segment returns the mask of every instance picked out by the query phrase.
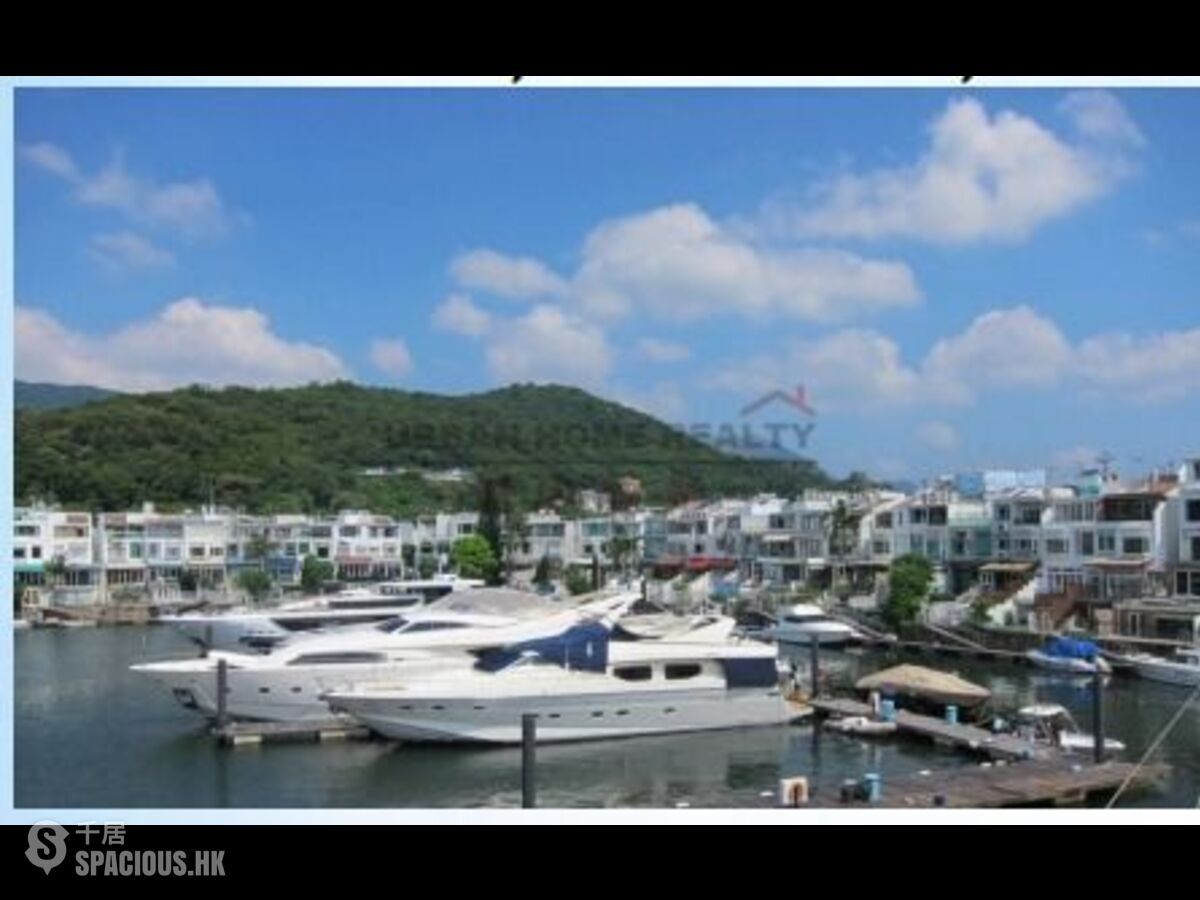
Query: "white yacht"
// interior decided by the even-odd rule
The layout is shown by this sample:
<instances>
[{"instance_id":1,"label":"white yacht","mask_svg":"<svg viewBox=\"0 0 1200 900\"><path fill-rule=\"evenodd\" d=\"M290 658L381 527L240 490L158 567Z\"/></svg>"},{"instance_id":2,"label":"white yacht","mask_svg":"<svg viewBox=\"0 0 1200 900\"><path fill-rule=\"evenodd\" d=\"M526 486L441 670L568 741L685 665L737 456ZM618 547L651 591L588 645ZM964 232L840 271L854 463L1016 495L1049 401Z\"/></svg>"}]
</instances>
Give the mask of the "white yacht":
<instances>
[{"instance_id":1,"label":"white yacht","mask_svg":"<svg viewBox=\"0 0 1200 900\"><path fill-rule=\"evenodd\" d=\"M484 582L451 575L438 575L434 579L386 582L370 587L349 588L330 595L295 601L268 608L243 607L214 613L188 613L162 617L160 621L171 625L200 646L215 649L267 648L285 640L295 633L389 620L423 604L431 603L452 593L482 587Z\"/></svg>"},{"instance_id":2,"label":"white yacht","mask_svg":"<svg viewBox=\"0 0 1200 900\"><path fill-rule=\"evenodd\" d=\"M550 641L539 641L483 653L474 667L425 671L400 683L361 683L355 688L330 692L326 697L332 710L347 713L384 737L405 741L508 744L522 741L522 714L536 714L538 742L562 742L783 724L806 712L783 697L775 651L760 643L729 638L734 622L728 620L692 630L690 639L657 638L613 640L608 630L595 624L582 625Z\"/></svg>"},{"instance_id":3,"label":"white yacht","mask_svg":"<svg viewBox=\"0 0 1200 900\"><path fill-rule=\"evenodd\" d=\"M860 639L861 635L856 629L828 615L818 606L810 604L798 604L785 609L774 626L765 630L765 634L782 643L809 645L815 641L821 645L837 645Z\"/></svg>"},{"instance_id":4,"label":"white yacht","mask_svg":"<svg viewBox=\"0 0 1200 900\"><path fill-rule=\"evenodd\" d=\"M266 654L214 651L203 657L138 664L130 668L163 684L181 704L211 717L217 713L216 688L218 662L225 660L227 673L226 711L231 718L273 721L327 720L332 715L321 694L365 681L394 680L419 670L449 666L469 668L482 650L557 634L582 621L619 614L639 598L637 593L626 593L599 599L565 610L539 598L528 606L512 603L508 614L446 610L435 604L376 625L339 629L323 634L296 636ZM521 594L517 592L490 588L482 594Z\"/></svg>"},{"instance_id":5,"label":"white yacht","mask_svg":"<svg viewBox=\"0 0 1200 900\"><path fill-rule=\"evenodd\" d=\"M1146 654L1135 654L1123 657L1123 661L1130 663L1135 669L1140 677L1155 681L1186 686L1200 685L1200 646L1176 649L1173 655L1167 658Z\"/></svg>"}]
</instances>

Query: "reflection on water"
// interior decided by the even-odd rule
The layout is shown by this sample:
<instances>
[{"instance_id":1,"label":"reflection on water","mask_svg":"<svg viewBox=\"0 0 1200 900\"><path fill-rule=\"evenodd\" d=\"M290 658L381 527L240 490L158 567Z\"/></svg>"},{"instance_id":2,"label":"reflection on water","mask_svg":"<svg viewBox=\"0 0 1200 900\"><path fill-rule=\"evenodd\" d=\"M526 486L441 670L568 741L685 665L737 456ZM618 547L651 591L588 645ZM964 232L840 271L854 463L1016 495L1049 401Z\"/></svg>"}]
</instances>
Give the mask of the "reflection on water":
<instances>
[{"instance_id":1,"label":"reflection on water","mask_svg":"<svg viewBox=\"0 0 1200 900\"><path fill-rule=\"evenodd\" d=\"M130 662L195 652L168 628L150 627L21 632L16 635L15 760L17 807L487 807L520 805L520 751L516 748L397 746L380 741L220 750L206 735L203 722L151 683L128 672ZM735 807L772 805L779 778L805 774L815 798L836 798L842 781L873 771L891 775L970 764L964 756L923 743L900 739L866 741L802 725L538 747L538 805L550 807ZM1054 677L1022 667L940 657L934 664L990 687L998 706L1011 708L1038 700L1065 705L1085 729L1090 727L1090 683ZM1107 733L1126 742L1136 759L1188 694L1182 689L1117 677L1105 689L1105 714ZM1159 755L1175 769L1157 790L1129 796L1129 805L1192 807L1200 790L1200 710L1186 714ZM821 671L842 684L898 661L882 653L822 653ZM807 673L807 652L796 657L797 671Z\"/></svg>"}]
</instances>

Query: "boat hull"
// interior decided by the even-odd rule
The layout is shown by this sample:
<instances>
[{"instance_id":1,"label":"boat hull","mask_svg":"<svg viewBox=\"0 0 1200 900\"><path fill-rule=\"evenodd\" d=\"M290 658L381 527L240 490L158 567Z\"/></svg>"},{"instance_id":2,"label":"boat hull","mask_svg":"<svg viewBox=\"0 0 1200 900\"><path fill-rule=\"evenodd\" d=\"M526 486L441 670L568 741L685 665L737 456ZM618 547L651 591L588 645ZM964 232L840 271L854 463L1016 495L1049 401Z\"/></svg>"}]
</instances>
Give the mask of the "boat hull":
<instances>
[{"instance_id":1,"label":"boat hull","mask_svg":"<svg viewBox=\"0 0 1200 900\"><path fill-rule=\"evenodd\" d=\"M1054 656L1035 650L1027 653L1026 657L1037 667L1048 670L1079 675L1086 675L1093 674L1098 671L1105 675L1111 671L1110 666L1099 658L1095 662L1076 658Z\"/></svg>"},{"instance_id":2,"label":"boat hull","mask_svg":"<svg viewBox=\"0 0 1200 900\"><path fill-rule=\"evenodd\" d=\"M1130 660L1139 677L1157 682L1187 686L1195 686L1200 685L1200 666L1195 666L1177 663L1163 659L1140 659L1135 657Z\"/></svg>"},{"instance_id":3,"label":"boat hull","mask_svg":"<svg viewBox=\"0 0 1200 900\"><path fill-rule=\"evenodd\" d=\"M407 698L342 695L331 698L331 709L349 714L378 734L397 741L502 744L516 744L522 741L522 715L533 712L537 717L537 742L542 743L600 740L662 734L785 724L797 715L776 689L727 689L716 687L699 691L672 691L648 692L635 697L615 693L607 695L528 696L505 698L467 699L460 696Z\"/></svg>"}]
</instances>

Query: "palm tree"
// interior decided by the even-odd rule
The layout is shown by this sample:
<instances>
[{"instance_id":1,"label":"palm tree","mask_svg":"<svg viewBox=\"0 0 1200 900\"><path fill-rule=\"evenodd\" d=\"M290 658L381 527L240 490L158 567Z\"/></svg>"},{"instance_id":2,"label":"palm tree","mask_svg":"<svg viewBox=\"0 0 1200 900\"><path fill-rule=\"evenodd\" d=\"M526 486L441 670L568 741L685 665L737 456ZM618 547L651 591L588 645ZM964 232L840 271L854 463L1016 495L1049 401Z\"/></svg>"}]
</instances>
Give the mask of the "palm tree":
<instances>
[{"instance_id":1,"label":"palm tree","mask_svg":"<svg viewBox=\"0 0 1200 900\"><path fill-rule=\"evenodd\" d=\"M839 499L829 515L829 536L830 550L834 560L833 580L835 589L840 576L845 579L845 559L853 548L862 518L862 513L849 508L844 500Z\"/></svg>"}]
</instances>

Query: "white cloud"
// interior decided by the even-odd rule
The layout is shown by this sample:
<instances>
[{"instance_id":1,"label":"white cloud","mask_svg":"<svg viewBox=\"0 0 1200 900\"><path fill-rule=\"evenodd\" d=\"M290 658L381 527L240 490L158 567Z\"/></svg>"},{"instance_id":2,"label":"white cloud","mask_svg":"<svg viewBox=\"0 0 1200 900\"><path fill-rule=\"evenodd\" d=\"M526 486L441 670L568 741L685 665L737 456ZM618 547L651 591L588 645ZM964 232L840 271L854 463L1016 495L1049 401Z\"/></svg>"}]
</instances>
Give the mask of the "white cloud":
<instances>
[{"instance_id":1,"label":"white cloud","mask_svg":"<svg viewBox=\"0 0 1200 900\"><path fill-rule=\"evenodd\" d=\"M763 355L719 369L712 381L715 386L734 391L748 398L770 390L802 384L808 390L811 403L820 410L875 409L890 406L905 406L919 402L920 375L904 363L899 346L890 338L876 332L861 330L846 330L817 339L792 341L779 355Z\"/></svg>"},{"instance_id":2,"label":"white cloud","mask_svg":"<svg viewBox=\"0 0 1200 900\"><path fill-rule=\"evenodd\" d=\"M74 181L78 176L78 171L70 155L57 146L48 142L41 142L20 147L20 156L25 160L51 173Z\"/></svg>"},{"instance_id":3,"label":"white cloud","mask_svg":"<svg viewBox=\"0 0 1200 900\"><path fill-rule=\"evenodd\" d=\"M906 362L895 340L872 330L843 330L817 339L792 341L779 350L719 367L711 385L746 395L800 383L808 387L815 406L871 410L887 407L970 405L984 392L1018 388L1022 390L1060 388L1081 390L1102 401L1116 396L1139 402L1166 402L1193 396L1200 390L1200 329L1140 336L1121 333L1094 335L1072 344L1051 320L1024 306L982 313L963 332L938 341L917 364Z\"/></svg>"},{"instance_id":4,"label":"white cloud","mask_svg":"<svg viewBox=\"0 0 1200 900\"><path fill-rule=\"evenodd\" d=\"M379 339L372 341L370 349L370 358L374 366L380 371L395 378L402 378L410 374L413 368L413 360L407 345L403 339Z\"/></svg>"},{"instance_id":5,"label":"white cloud","mask_svg":"<svg viewBox=\"0 0 1200 900\"><path fill-rule=\"evenodd\" d=\"M23 146L21 156L29 162L65 180L73 186L75 199L83 205L118 210L137 222L172 230L191 237L219 235L229 230L235 217L229 213L212 182L204 178L160 184L152 179L133 175L126 168L120 153L106 166L94 174L86 174L65 150L47 142Z\"/></svg>"},{"instance_id":6,"label":"white cloud","mask_svg":"<svg viewBox=\"0 0 1200 900\"><path fill-rule=\"evenodd\" d=\"M1096 141L1123 143L1133 147L1144 147L1147 139L1116 97L1109 92L1097 90L1071 92L1066 96L1060 106L1063 112L1068 115L1081 135Z\"/></svg>"},{"instance_id":7,"label":"white cloud","mask_svg":"<svg viewBox=\"0 0 1200 900\"><path fill-rule=\"evenodd\" d=\"M214 305L191 297L171 303L155 317L127 325L110 334L94 336L72 331L42 310L17 306L14 321L17 377L30 380L94 385L129 391L159 390L195 383L218 385L282 386L345 378L349 372L332 351L306 343L288 341L274 333L266 316L254 309Z\"/></svg>"},{"instance_id":8,"label":"white cloud","mask_svg":"<svg viewBox=\"0 0 1200 900\"><path fill-rule=\"evenodd\" d=\"M1051 384L1058 380L1071 364L1072 348L1054 323L1026 306L992 311L976 318L963 333L938 342L927 355L922 367L927 390L939 397L960 401L970 399L972 388Z\"/></svg>"},{"instance_id":9,"label":"white cloud","mask_svg":"<svg viewBox=\"0 0 1200 900\"><path fill-rule=\"evenodd\" d=\"M637 352L640 357L651 362L662 363L670 363L685 360L691 355L690 350L687 346L669 341L651 337L645 337L637 341Z\"/></svg>"},{"instance_id":10,"label":"white cloud","mask_svg":"<svg viewBox=\"0 0 1200 900\"><path fill-rule=\"evenodd\" d=\"M938 452L951 452L959 447L959 436L956 430L950 425L944 422L936 421L923 423L918 429L917 434L919 440L927 447Z\"/></svg>"},{"instance_id":11,"label":"white cloud","mask_svg":"<svg viewBox=\"0 0 1200 900\"><path fill-rule=\"evenodd\" d=\"M1044 224L1069 213L1106 192L1128 170L1120 151L1141 134L1112 95L1069 97L1064 104L1084 138L1077 145L1065 141L1029 117L1007 110L992 115L975 99L955 99L931 125L929 147L915 164L861 174L847 173L815 188L816 206L796 208L790 203L767 208L767 222L801 235L849 238L908 237L949 244L983 240L1019 241Z\"/></svg>"},{"instance_id":12,"label":"white cloud","mask_svg":"<svg viewBox=\"0 0 1200 900\"><path fill-rule=\"evenodd\" d=\"M695 204L680 204L602 223L590 233L584 244L583 261L574 279L573 292L580 307L592 315L617 317L633 312L666 320L684 321L728 314L762 318L781 316L816 322L841 321L883 309L914 305L921 297L911 270L901 262L868 260L847 252L817 248L769 249L755 246L713 220Z\"/></svg>"},{"instance_id":13,"label":"white cloud","mask_svg":"<svg viewBox=\"0 0 1200 900\"><path fill-rule=\"evenodd\" d=\"M632 314L676 322L730 315L767 319L781 316L815 322L843 321L889 308L912 306L921 299L913 272L903 262L868 259L838 250L810 248L779 249L758 246L712 219L696 204L678 204L600 223L585 239L580 266L567 283L534 260L506 258L492 251L478 251L458 260L452 270L462 285L486 289L503 296L560 296L579 313L598 321L612 321Z\"/></svg>"},{"instance_id":14,"label":"white cloud","mask_svg":"<svg viewBox=\"0 0 1200 900\"><path fill-rule=\"evenodd\" d=\"M1096 336L1082 341L1075 352L1075 368L1079 376L1087 383L1105 391L1116 390L1146 402L1167 402L1193 395L1200 389L1200 327L1189 331L1169 332L1138 337L1125 333Z\"/></svg>"},{"instance_id":15,"label":"white cloud","mask_svg":"<svg viewBox=\"0 0 1200 900\"><path fill-rule=\"evenodd\" d=\"M536 259L512 257L487 249L480 249L459 256L452 263L451 272L455 279L465 287L480 289L504 297L516 299L532 299L557 296L566 291L566 282Z\"/></svg>"},{"instance_id":16,"label":"white cloud","mask_svg":"<svg viewBox=\"0 0 1200 900\"><path fill-rule=\"evenodd\" d=\"M461 294L451 294L435 310L433 316L433 324L438 329L474 338L483 336L491 327L492 319L489 313L475 305L469 296Z\"/></svg>"},{"instance_id":17,"label":"white cloud","mask_svg":"<svg viewBox=\"0 0 1200 900\"><path fill-rule=\"evenodd\" d=\"M612 357L604 332L597 326L549 305L537 305L522 317L495 323L486 350L488 365L494 377L505 382L558 382L593 386L601 383L611 370Z\"/></svg>"},{"instance_id":18,"label":"white cloud","mask_svg":"<svg viewBox=\"0 0 1200 900\"><path fill-rule=\"evenodd\" d=\"M132 232L124 231L97 235L91 239L88 250L93 259L112 269L137 268L161 268L173 266L176 260L172 253L155 245L150 241Z\"/></svg>"}]
</instances>

